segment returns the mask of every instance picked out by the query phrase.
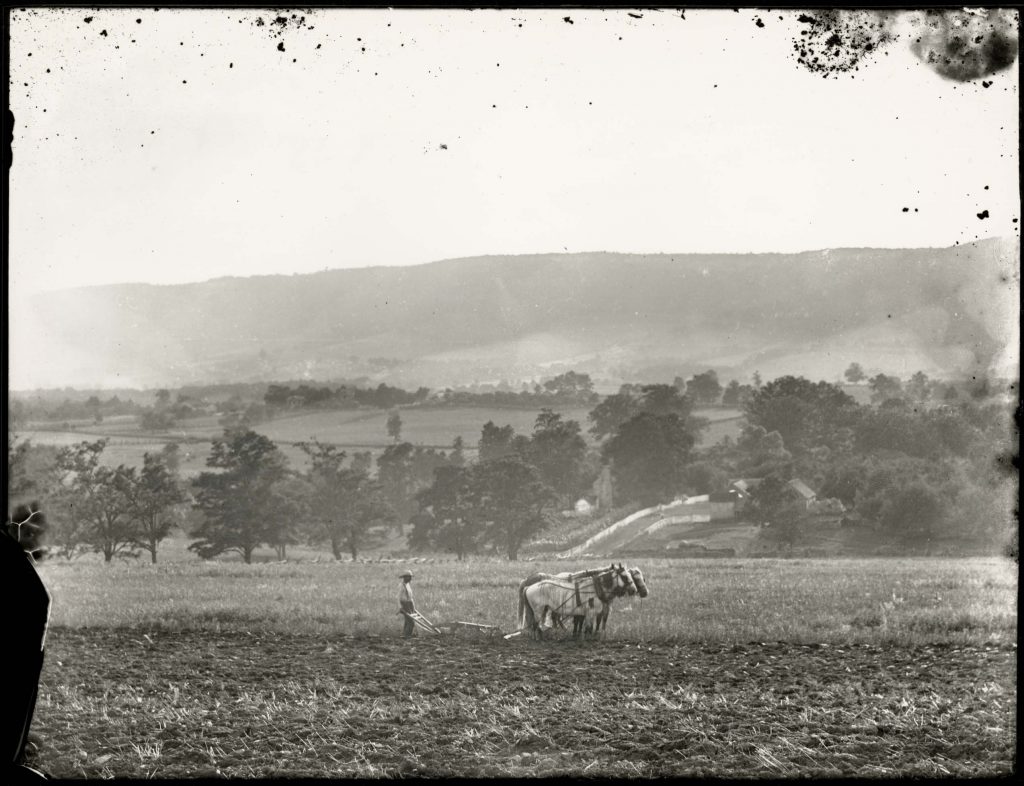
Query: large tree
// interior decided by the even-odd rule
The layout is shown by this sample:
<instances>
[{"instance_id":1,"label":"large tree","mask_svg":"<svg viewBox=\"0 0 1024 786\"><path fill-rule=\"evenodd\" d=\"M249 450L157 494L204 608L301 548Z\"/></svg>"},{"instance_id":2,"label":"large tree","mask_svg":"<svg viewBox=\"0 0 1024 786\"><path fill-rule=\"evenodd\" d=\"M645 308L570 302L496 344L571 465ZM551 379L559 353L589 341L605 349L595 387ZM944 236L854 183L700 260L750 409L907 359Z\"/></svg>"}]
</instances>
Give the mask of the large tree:
<instances>
[{"instance_id":1,"label":"large tree","mask_svg":"<svg viewBox=\"0 0 1024 786\"><path fill-rule=\"evenodd\" d=\"M33 478L29 468L32 446L29 440L17 440L13 433L8 431L7 482L8 503L34 491L37 486L37 481Z\"/></svg>"},{"instance_id":2,"label":"large tree","mask_svg":"<svg viewBox=\"0 0 1024 786\"><path fill-rule=\"evenodd\" d=\"M602 453L606 461L610 461L617 495L621 499L634 501L647 505L668 501L681 492L685 481L685 471L695 440L681 417L676 414L657 415L645 412L632 418L621 426L613 437L603 446Z\"/></svg>"},{"instance_id":3,"label":"large tree","mask_svg":"<svg viewBox=\"0 0 1024 786\"><path fill-rule=\"evenodd\" d=\"M414 500L416 492L422 487L416 478L413 463L415 448L411 443L403 442L397 444L389 445L377 459L377 477L386 498L396 515L395 523L400 534L403 526L417 510Z\"/></svg>"},{"instance_id":4,"label":"large tree","mask_svg":"<svg viewBox=\"0 0 1024 786\"><path fill-rule=\"evenodd\" d=\"M137 524L137 545L149 553L153 564L157 563L157 551L159 544L183 518L184 511L183 507L189 498L181 487L175 472L169 467L164 453L147 453L143 454L143 465L133 489L130 514Z\"/></svg>"},{"instance_id":5,"label":"large tree","mask_svg":"<svg viewBox=\"0 0 1024 786\"><path fill-rule=\"evenodd\" d=\"M336 560L340 559L346 550L354 560L371 539L371 531L375 526L390 524L395 512L385 499L381 485L362 470L343 466L346 453L330 445L314 442L299 445L309 458L311 467L305 478L308 484L308 495L306 501L306 515L314 524L313 539L317 542L327 541Z\"/></svg>"},{"instance_id":6,"label":"large tree","mask_svg":"<svg viewBox=\"0 0 1024 786\"><path fill-rule=\"evenodd\" d=\"M637 397L631 394L624 385L617 394L606 396L588 415L588 419L591 423L590 431L598 440L602 440L614 434L622 423L626 422L638 412L638 406Z\"/></svg>"},{"instance_id":7,"label":"large tree","mask_svg":"<svg viewBox=\"0 0 1024 786\"><path fill-rule=\"evenodd\" d=\"M596 396L593 389L593 382L588 374L569 371L544 382L543 387L546 392L560 399L585 403L592 403Z\"/></svg>"},{"instance_id":8,"label":"large tree","mask_svg":"<svg viewBox=\"0 0 1024 786\"><path fill-rule=\"evenodd\" d=\"M137 479L135 468L122 465L114 468L99 463L107 441L103 439L94 442L83 442L63 448L57 455L56 469L61 479L56 497L57 509L64 520L58 530L58 547L63 553L74 554L80 546L103 554L105 563L109 563L118 555L135 556L138 538L138 526L132 515L132 502Z\"/></svg>"},{"instance_id":9,"label":"large tree","mask_svg":"<svg viewBox=\"0 0 1024 786\"><path fill-rule=\"evenodd\" d=\"M434 483L418 493L417 497L422 509L413 519L413 527L409 537L411 546L421 548L432 547L455 553L457 560L461 561L480 547L485 534L484 523L477 506L477 498L473 485L475 467L455 466L438 467L435 473Z\"/></svg>"},{"instance_id":10,"label":"large tree","mask_svg":"<svg viewBox=\"0 0 1024 786\"><path fill-rule=\"evenodd\" d=\"M767 433L777 431L790 451L797 454L821 445L833 447L840 430L856 422L859 408L854 399L836 386L823 381L813 383L802 377L784 376L765 384L754 392L745 406L745 413L748 424L763 427Z\"/></svg>"},{"instance_id":11,"label":"large tree","mask_svg":"<svg viewBox=\"0 0 1024 786\"><path fill-rule=\"evenodd\" d=\"M556 495L541 480L536 468L516 456L505 456L466 467L447 466L436 469L434 483L417 496L423 510L415 517L409 543L414 547L438 547L454 552L460 561L486 544L504 552L510 560L516 560L520 549L527 540L547 525L547 516Z\"/></svg>"},{"instance_id":12,"label":"large tree","mask_svg":"<svg viewBox=\"0 0 1024 786\"><path fill-rule=\"evenodd\" d=\"M743 427L736 444L737 460L737 470L747 477L761 477L774 472L787 474L792 461L792 455L785 447L783 439L777 431L767 432L764 427L748 424Z\"/></svg>"},{"instance_id":13,"label":"large tree","mask_svg":"<svg viewBox=\"0 0 1024 786\"><path fill-rule=\"evenodd\" d=\"M488 522L487 531L489 541L504 551L509 560L516 561L522 544L547 526L546 513L556 498L551 489L542 482L536 468L515 457L507 457L475 465L472 475L472 491L474 504L482 521Z\"/></svg>"},{"instance_id":14,"label":"large tree","mask_svg":"<svg viewBox=\"0 0 1024 786\"><path fill-rule=\"evenodd\" d=\"M466 463L466 458L464 452L465 443L461 436L456 436L453 441L451 450L448 456L448 465L463 467Z\"/></svg>"},{"instance_id":15,"label":"large tree","mask_svg":"<svg viewBox=\"0 0 1024 786\"><path fill-rule=\"evenodd\" d=\"M866 378L866 374L860 364L856 362L852 362L848 368L844 372L844 377L852 384L857 384Z\"/></svg>"},{"instance_id":16,"label":"large tree","mask_svg":"<svg viewBox=\"0 0 1024 786\"><path fill-rule=\"evenodd\" d=\"M659 415L675 414L681 418L695 436L706 423L702 418L692 417L693 401L689 396L682 394L676 386L664 384L652 384L643 386L623 385L617 393L607 397L587 415L592 424L590 431L599 439L603 439L616 433L621 425L640 413Z\"/></svg>"},{"instance_id":17,"label":"large tree","mask_svg":"<svg viewBox=\"0 0 1024 786\"><path fill-rule=\"evenodd\" d=\"M742 407L754 392L753 386L748 385L741 385L737 380L731 380L724 390L722 397L722 404L727 407Z\"/></svg>"},{"instance_id":18,"label":"large tree","mask_svg":"<svg viewBox=\"0 0 1024 786\"><path fill-rule=\"evenodd\" d=\"M282 561L287 560L287 547L301 543L306 533L306 517L308 498L308 486L302 477L290 472L272 485L269 510L272 514L274 522L266 542L275 549L278 559Z\"/></svg>"},{"instance_id":19,"label":"large tree","mask_svg":"<svg viewBox=\"0 0 1024 786\"><path fill-rule=\"evenodd\" d=\"M886 375L881 372L867 381L871 390L871 401L876 404L880 404L891 399L897 399L901 398L903 394L902 383L899 377Z\"/></svg>"},{"instance_id":20,"label":"large tree","mask_svg":"<svg viewBox=\"0 0 1024 786\"><path fill-rule=\"evenodd\" d=\"M507 424L500 427L490 420L482 426L481 437L478 443L478 459L482 462L517 454L516 434L512 426Z\"/></svg>"},{"instance_id":21,"label":"large tree","mask_svg":"<svg viewBox=\"0 0 1024 786\"><path fill-rule=\"evenodd\" d=\"M402 426L402 420L399 412L396 408L389 412L386 423L387 433L392 438L394 443L400 442Z\"/></svg>"},{"instance_id":22,"label":"large tree","mask_svg":"<svg viewBox=\"0 0 1024 786\"><path fill-rule=\"evenodd\" d=\"M795 496L788 486L784 478L776 474L771 474L764 478L751 495L751 503L748 514L764 527L761 536L791 548L801 537L807 515L806 508Z\"/></svg>"},{"instance_id":23,"label":"large tree","mask_svg":"<svg viewBox=\"0 0 1024 786\"><path fill-rule=\"evenodd\" d=\"M400 535L404 526L419 509L415 498L417 493L431 484L435 468L449 464L445 452L413 445L407 442L389 445L377 459L378 479L385 498L394 512L393 523Z\"/></svg>"},{"instance_id":24,"label":"large tree","mask_svg":"<svg viewBox=\"0 0 1024 786\"><path fill-rule=\"evenodd\" d=\"M657 415L675 414L685 421L691 414L694 403L692 397L682 394L675 386L666 384L649 384L641 387L638 401L639 411Z\"/></svg>"},{"instance_id":25,"label":"large tree","mask_svg":"<svg viewBox=\"0 0 1024 786\"><path fill-rule=\"evenodd\" d=\"M587 446L582 436L579 423L573 420L564 420L561 415L545 409L537 416L527 455L530 463L537 469L540 477L555 493L562 504L571 504L586 484L586 458Z\"/></svg>"},{"instance_id":26,"label":"large tree","mask_svg":"<svg viewBox=\"0 0 1024 786\"><path fill-rule=\"evenodd\" d=\"M699 403L709 406L718 403L723 389L714 370L709 370L701 374L694 375L686 384L686 394Z\"/></svg>"},{"instance_id":27,"label":"large tree","mask_svg":"<svg viewBox=\"0 0 1024 786\"><path fill-rule=\"evenodd\" d=\"M214 439L207 466L216 471L203 472L196 479L196 506L203 514L203 519L194 534L197 539L188 547L205 559L229 551L238 551L246 563L251 563L253 553L260 545L278 541L275 531L281 524L285 511L273 487L286 476L286 458L270 439L248 429L227 429L222 438Z\"/></svg>"},{"instance_id":28,"label":"large tree","mask_svg":"<svg viewBox=\"0 0 1024 786\"><path fill-rule=\"evenodd\" d=\"M931 395L932 383L923 371L917 371L911 377L906 386L906 392L913 400L919 403L923 403L927 401Z\"/></svg>"},{"instance_id":29,"label":"large tree","mask_svg":"<svg viewBox=\"0 0 1024 786\"><path fill-rule=\"evenodd\" d=\"M913 481L893 491L884 502L880 517L881 524L892 534L907 542L929 544L933 537L942 530L947 506L944 502L940 493L922 481Z\"/></svg>"}]
</instances>

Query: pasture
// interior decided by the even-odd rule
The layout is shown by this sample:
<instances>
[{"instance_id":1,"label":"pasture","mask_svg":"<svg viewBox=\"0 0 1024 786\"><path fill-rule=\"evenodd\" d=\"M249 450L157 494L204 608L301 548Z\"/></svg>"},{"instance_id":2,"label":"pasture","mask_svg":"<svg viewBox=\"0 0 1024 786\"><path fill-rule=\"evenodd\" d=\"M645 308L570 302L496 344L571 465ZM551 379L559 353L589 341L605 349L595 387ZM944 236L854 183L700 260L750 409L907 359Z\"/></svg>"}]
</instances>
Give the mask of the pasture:
<instances>
[{"instance_id":1,"label":"pasture","mask_svg":"<svg viewBox=\"0 0 1024 786\"><path fill-rule=\"evenodd\" d=\"M396 600L400 562L299 561L248 565L230 561L168 560L154 566L140 560L106 565L89 558L44 564L41 572L55 599L34 729L43 739L36 765L61 777L500 776L546 775L651 776L975 776L1009 774L1014 763L1017 565L1001 559L639 560L652 593L646 600L616 600L605 640L581 642L431 637L402 641ZM435 558L412 565L418 608L435 623L462 620L515 628L515 586L529 572L594 567L580 562L449 561Z\"/></svg>"},{"instance_id":2,"label":"pasture","mask_svg":"<svg viewBox=\"0 0 1024 786\"><path fill-rule=\"evenodd\" d=\"M120 464L141 466L143 453L159 451L168 441L181 443L181 473L188 478L205 470L211 439L222 435L223 429L215 417L202 417L184 421L166 432L140 432L134 420L116 419L98 424L84 424L75 430L25 429L16 434L37 444L61 447L83 441L104 438L110 440L102 460L111 467ZM388 414L386 410L360 409L292 413L255 425L253 429L275 441L296 468L304 466L305 456L293 444L315 440L340 446L350 452L368 450L376 457L393 441L388 435L386 425ZM517 434L531 434L539 409L494 409L470 407L436 408L411 407L399 409L402 420L402 441L448 451L456 437L461 436L465 444L464 451L468 457L474 457L483 425L490 420L499 426L511 425ZM740 429L740 414L738 410L715 408L696 411L711 422L702 435L701 445L706 446L719 442L727 435L736 440ZM588 431L587 408L556 408L563 417L578 421L589 444L594 444Z\"/></svg>"}]
</instances>

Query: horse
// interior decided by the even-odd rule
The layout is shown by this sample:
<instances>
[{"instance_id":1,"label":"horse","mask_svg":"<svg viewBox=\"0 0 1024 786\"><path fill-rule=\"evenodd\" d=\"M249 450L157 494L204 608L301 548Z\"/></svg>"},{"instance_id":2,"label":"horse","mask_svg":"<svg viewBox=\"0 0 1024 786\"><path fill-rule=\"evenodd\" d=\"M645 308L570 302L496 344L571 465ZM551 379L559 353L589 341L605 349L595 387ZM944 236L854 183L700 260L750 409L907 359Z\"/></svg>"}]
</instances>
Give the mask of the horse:
<instances>
[{"instance_id":1,"label":"horse","mask_svg":"<svg viewBox=\"0 0 1024 786\"><path fill-rule=\"evenodd\" d=\"M618 588L607 602L602 601L600 610L596 614L592 613L593 602L581 613L573 614L575 636L582 626L587 633L599 632L607 618L611 599L626 594L633 595L637 593L636 587L630 585L633 574L640 571L633 569L626 570L621 564L616 568L613 563L608 569L591 569L574 572L565 572L556 574L536 573L521 582L519 586L519 619L524 620L525 588L544 579L559 579L565 581L577 581L611 571L616 571L623 576L622 587ZM563 627L562 615L552 611L552 620Z\"/></svg>"},{"instance_id":2,"label":"horse","mask_svg":"<svg viewBox=\"0 0 1024 786\"><path fill-rule=\"evenodd\" d=\"M644 579L642 572L639 568L628 568L629 572L636 588L636 594L642 599L648 596L649 590ZM608 604L603 604L595 619L595 626L594 631L595 635L599 634L601 630L605 629L611 606L609 602Z\"/></svg>"},{"instance_id":3,"label":"horse","mask_svg":"<svg viewBox=\"0 0 1024 786\"><path fill-rule=\"evenodd\" d=\"M573 582L598 575L609 570L615 570L614 563L607 569L590 569L581 571L552 574L541 572L535 573L520 582L518 590L518 617L521 622L524 618L526 600L525 589L529 586L545 579L556 579ZM564 627L557 613L553 615L553 620ZM574 629L576 621L574 617Z\"/></svg>"},{"instance_id":4,"label":"horse","mask_svg":"<svg viewBox=\"0 0 1024 786\"><path fill-rule=\"evenodd\" d=\"M573 637L578 638L588 620L592 625L597 614L595 602L600 602L603 608L616 597L637 592L631 573L621 565L607 568L553 576L546 574L535 574L520 584L519 611L520 629L528 630L539 639L542 635L541 624L550 614L553 624L561 624L561 618L572 615L574 623Z\"/></svg>"},{"instance_id":5,"label":"horse","mask_svg":"<svg viewBox=\"0 0 1024 786\"><path fill-rule=\"evenodd\" d=\"M573 630L573 638L578 638L585 622L593 619L596 613L594 602L599 592L604 595L601 580L592 578L582 583L556 579L541 579L525 589L524 617L521 621L524 629L528 629L536 638L542 638L542 628L546 620L550 617L551 627L562 624L560 617L572 615L574 623Z\"/></svg>"},{"instance_id":6,"label":"horse","mask_svg":"<svg viewBox=\"0 0 1024 786\"><path fill-rule=\"evenodd\" d=\"M574 638L581 632L587 635L595 635L599 633L601 627L600 620L607 617L611 602L616 598L625 595L635 595L638 591L633 580L631 572L620 563L617 567L611 565L611 570L615 571L618 581L609 583L606 576L605 588L607 591L604 597L590 598L583 614L573 613L574 626L573 631ZM599 575L605 571L582 571L585 577L589 574ZM600 600L600 609L594 612L595 600ZM559 620L556 613L554 619Z\"/></svg>"}]
</instances>

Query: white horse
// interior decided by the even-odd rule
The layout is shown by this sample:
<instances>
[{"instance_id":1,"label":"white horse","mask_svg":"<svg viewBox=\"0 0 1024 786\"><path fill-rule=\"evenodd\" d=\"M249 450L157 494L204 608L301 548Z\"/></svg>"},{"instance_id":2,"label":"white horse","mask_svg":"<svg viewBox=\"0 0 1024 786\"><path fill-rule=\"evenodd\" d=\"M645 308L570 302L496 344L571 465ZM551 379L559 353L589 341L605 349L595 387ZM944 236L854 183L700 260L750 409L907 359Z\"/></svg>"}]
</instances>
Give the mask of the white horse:
<instances>
[{"instance_id":1,"label":"white horse","mask_svg":"<svg viewBox=\"0 0 1024 786\"><path fill-rule=\"evenodd\" d=\"M536 637L541 637L544 624L550 616L551 622L550 627L561 623L562 618L572 616L574 622L573 637L577 638L587 625L593 630L596 626L598 617L614 598L626 594L636 594L637 590L632 574L620 564L609 568L554 575L546 574L535 574L522 582L519 589L519 625L521 630L528 630Z\"/></svg>"}]
</instances>

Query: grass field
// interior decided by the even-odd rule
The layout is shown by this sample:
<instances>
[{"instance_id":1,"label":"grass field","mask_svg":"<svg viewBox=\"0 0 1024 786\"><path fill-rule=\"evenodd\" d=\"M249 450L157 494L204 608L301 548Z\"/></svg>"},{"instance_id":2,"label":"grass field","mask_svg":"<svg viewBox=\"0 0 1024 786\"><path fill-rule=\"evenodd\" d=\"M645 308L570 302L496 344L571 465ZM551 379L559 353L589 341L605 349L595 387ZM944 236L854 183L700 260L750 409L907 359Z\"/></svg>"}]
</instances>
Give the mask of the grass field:
<instances>
[{"instance_id":1,"label":"grass field","mask_svg":"<svg viewBox=\"0 0 1024 786\"><path fill-rule=\"evenodd\" d=\"M782 560L640 560L651 594L645 601L617 600L605 640L584 642L444 636L401 640L396 597L400 563L300 562L254 564L173 560L154 566L141 561L105 565L92 559L42 566L55 601L34 728L42 742L32 763L56 777L272 777L485 776L958 777L1007 775L1015 764L1017 566L1002 559ZM515 588L520 578L537 569L566 570L580 563L435 562L414 564L418 608L437 623L462 619L514 628Z\"/></svg>"},{"instance_id":2,"label":"grass field","mask_svg":"<svg viewBox=\"0 0 1024 786\"><path fill-rule=\"evenodd\" d=\"M108 438L108 446L103 457L104 463L114 467L122 463L141 467L143 453L159 451L168 441L180 442L182 446L181 472L187 477L203 472L210 447L210 440L224 433L216 418L211 416L184 421L181 426L163 433L141 433L134 421L124 419L96 424L83 424L76 430L27 429L18 433L18 438L29 439L37 444L64 446L87 440ZM293 446L296 442L316 440L341 446L349 451L368 450L376 457L392 442L386 430L387 411L360 409L289 414L254 426L254 430L277 442L294 466L304 466L305 456ZM463 437L466 455L474 456L483 425L490 420L499 426L511 425L518 434L531 434L538 410L527 409L445 408L413 408L401 409L402 439L417 445L448 450L457 436ZM716 408L697 412L712 422L703 433L701 445L717 444L726 435L737 438L740 426L739 411ZM587 408L555 408L567 419L578 420L589 442Z\"/></svg>"},{"instance_id":3,"label":"grass field","mask_svg":"<svg viewBox=\"0 0 1024 786\"><path fill-rule=\"evenodd\" d=\"M1016 636L1016 576L1003 559L921 559L778 560L774 559L640 560L652 594L645 601L622 599L615 604L609 636L616 638L729 642L761 640L800 642L1011 642ZM152 565L140 559L104 565L94 561L44 563L43 574L56 600L52 621L60 627L109 626L145 629L268 629L316 634L385 635L395 630L393 597L398 569L390 562L295 562L248 565L227 561L204 562L194 558ZM538 561L523 564L497 560L460 563L442 559L418 564L416 586L422 610L430 619L476 621L514 630L518 581L534 570L554 572L592 566L582 562Z\"/></svg>"}]
</instances>

